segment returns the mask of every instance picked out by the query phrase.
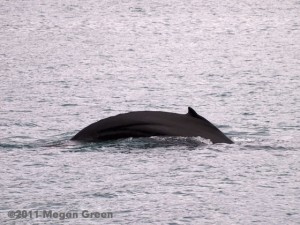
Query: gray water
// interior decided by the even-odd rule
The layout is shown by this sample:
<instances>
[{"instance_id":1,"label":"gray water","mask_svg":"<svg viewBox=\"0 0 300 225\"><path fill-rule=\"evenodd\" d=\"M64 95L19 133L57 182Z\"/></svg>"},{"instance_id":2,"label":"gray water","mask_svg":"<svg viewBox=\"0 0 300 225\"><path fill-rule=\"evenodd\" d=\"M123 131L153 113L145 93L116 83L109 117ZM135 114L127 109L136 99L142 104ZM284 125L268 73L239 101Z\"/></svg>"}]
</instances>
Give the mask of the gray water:
<instances>
[{"instance_id":1,"label":"gray water","mask_svg":"<svg viewBox=\"0 0 300 225\"><path fill-rule=\"evenodd\" d=\"M213 1L140 1L136 0L96 1L36 1L0 1L0 8L0 166L0 224L220 224L224 225L241 224L300 224L300 159L299 155L300 135L299 91L300 87L300 2L296 0L279 1L273 0ZM82 144L68 141L79 130L93 122L106 117L135 110L156 110L185 113L190 105L201 115L208 119L234 140L235 144L203 144L199 138L153 138L128 139L100 144ZM113 212L113 218L28 218L10 218L8 214L11 210L37 211L48 210L61 213L74 212Z\"/></svg>"}]
</instances>

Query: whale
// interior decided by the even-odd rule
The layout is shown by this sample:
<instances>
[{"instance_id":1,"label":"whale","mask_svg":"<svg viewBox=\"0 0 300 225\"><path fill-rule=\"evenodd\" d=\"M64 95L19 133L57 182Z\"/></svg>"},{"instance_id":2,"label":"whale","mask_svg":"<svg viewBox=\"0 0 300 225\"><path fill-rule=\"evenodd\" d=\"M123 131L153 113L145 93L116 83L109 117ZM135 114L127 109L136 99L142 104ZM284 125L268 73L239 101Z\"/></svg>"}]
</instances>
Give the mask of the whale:
<instances>
[{"instance_id":1,"label":"whale","mask_svg":"<svg viewBox=\"0 0 300 225\"><path fill-rule=\"evenodd\" d=\"M199 137L210 140L213 144L218 143L226 143L231 144L234 142L223 133L214 125L206 119L195 112L194 108L188 107L188 114L181 114L169 112L157 111L137 111L120 114L102 119L97 122L91 124L81 130L70 139L75 141L90 142L101 142L126 138L152 137L155 136L180 137Z\"/></svg>"}]
</instances>

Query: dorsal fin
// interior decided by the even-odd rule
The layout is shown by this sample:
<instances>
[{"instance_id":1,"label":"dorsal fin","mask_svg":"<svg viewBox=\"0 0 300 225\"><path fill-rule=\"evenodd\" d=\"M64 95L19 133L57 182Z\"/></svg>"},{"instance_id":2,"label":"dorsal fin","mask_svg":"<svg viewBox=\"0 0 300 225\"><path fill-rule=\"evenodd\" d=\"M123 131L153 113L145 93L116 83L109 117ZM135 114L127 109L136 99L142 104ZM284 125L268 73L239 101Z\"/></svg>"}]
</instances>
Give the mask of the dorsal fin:
<instances>
[{"instance_id":1,"label":"dorsal fin","mask_svg":"<svg viewBox=\"0 0 300 225\"><path fill-rule=\"evenodd\" d=\"M188 108L188 115L196 118L199 118L199 116L193 108L189 107Z\"/></svg>"},{"instance_id":2,"label":"dorsal fin","mask_svg":"<svg viewBox=\"0 0 300 225\"><path fill-rule=\"evenodd\" d=\"M207 122L208 123L212 125L208 120L201 116L197 114L197 113L193 108L189 107L188 106L188 111L187 115L192 117L200 119Z\"/></svg>"}]
</instances>

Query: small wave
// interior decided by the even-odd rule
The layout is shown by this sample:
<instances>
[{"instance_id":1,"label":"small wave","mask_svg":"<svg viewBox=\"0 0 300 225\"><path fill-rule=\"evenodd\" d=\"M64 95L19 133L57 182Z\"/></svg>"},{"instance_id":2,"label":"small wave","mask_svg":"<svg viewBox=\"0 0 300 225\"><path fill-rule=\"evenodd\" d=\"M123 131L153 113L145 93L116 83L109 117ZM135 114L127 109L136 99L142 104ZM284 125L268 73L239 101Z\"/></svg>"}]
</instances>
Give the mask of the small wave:
<instances>
[{"instance_id":1,"label":"small wave","mask_svg":"<svg viewBox=\"0 0 300 225\"><path fill-rule=\"evenodd\" d=\"M70 141L69 146L68 152L69 151L81 152L86 151L101 151L109 149L125 152L136 149L147 149L162 148L171 149L175 147L183 147L186 149L195 149L200 146L203 146L211 144L210 140L204 139L200 137L157 137L155 136L153 137L130 138L94 143L90 143L78 142Z\"/></svg>"}]
</instances>

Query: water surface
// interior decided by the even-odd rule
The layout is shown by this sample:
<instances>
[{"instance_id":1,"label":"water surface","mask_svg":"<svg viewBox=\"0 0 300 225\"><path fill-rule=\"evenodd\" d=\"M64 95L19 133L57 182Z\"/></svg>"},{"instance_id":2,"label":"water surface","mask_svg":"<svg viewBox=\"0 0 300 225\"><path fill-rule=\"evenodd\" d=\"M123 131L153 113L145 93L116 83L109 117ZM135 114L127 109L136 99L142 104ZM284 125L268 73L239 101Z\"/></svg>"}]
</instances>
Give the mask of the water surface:
<instances>
[{"instance_id":1,"label":"water surface","mask_svg":"<svg viewBox=\"0 0 300 225\"><path fill-rule=\"evenodd\" d=\"M300 51L299 18L300 2L292 0L282 2L274 0L258 1L140 1L135 0L101 1L49 1L42 3L30 0L21 2L7 1L0 3L0 130L1 224L222 224L299 224L300 218L299 159L300 136L299 91ZM157 110L186 113L189 105L201 115L208 119L236 142L232 145L222 144L203 144L198 138L163 138L129 139L101 144L81 144L68 140L85 126L102 118L135 110ZM113 212L113 218L92 219L82 218L61 220L52 218L12 219L7 216L8 210L50 210L61 212L88 210L92 212Z\"/></svg>"}]
</instances>

